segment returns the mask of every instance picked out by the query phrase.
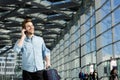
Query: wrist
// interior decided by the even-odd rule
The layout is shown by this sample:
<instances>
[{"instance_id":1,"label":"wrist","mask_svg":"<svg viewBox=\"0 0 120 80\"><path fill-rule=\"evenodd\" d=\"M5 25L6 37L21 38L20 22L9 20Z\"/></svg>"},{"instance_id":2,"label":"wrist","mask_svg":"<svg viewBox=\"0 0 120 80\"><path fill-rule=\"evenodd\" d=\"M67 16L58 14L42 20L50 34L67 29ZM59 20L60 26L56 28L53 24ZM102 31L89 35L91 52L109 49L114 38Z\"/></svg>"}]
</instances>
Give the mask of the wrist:
<instances>
[{"instance_id":1,"label":"wrist","mask_svg":"<svg viewBox=\"0 0 120 80\"><path fill-rule=\"evenodd\" d=\"M22 35L21 38L22 39L24 40L26 36L24 35Z\"/></svg>"}]
</instances>

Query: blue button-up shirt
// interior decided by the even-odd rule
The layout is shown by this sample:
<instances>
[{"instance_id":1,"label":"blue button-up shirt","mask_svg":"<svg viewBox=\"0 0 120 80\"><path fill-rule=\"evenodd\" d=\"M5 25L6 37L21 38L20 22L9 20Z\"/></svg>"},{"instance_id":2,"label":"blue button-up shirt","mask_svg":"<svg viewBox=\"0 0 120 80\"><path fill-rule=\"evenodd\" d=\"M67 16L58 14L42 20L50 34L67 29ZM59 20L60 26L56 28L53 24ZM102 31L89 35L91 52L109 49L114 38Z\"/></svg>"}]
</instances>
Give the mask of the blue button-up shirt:
<instances>
[{"instance_id":1,"label":"blue button-up shirt","mask_svg":"<svg viewBox=\"0 0 120 80\"><path fill-rule=\"evenodd\" d=\"M46 55L50 55L50 50L47 48L46 48L43 38L39 37L34 35L32 38L27 37L25 38L22 46L18 46L18 40L16 43L13 49L15 49L13 50L17 52L17 53L21 52L22 54L22 69L30 72L33 72L44 69L43 59L44 59Z\"/></svg>"}]
</instances>

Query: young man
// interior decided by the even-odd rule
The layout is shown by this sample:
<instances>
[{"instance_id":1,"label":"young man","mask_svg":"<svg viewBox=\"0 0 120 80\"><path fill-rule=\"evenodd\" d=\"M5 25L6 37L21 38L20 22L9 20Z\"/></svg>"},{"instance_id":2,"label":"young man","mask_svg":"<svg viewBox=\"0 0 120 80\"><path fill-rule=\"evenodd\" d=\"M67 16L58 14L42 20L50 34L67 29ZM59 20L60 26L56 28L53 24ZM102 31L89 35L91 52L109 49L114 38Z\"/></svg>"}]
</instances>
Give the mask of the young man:
<instances>
[{"instance_id":1,"label":"young man","mask_svg":"<svg viewBox=\"0 0 120 80\"><path fill-rule=\"evenodd\" d=\"M46 48L43 38L39 37L34 35L34 26L31 20L32 19L25 19L22 24L21 38L18 40L14 46L14 51L18 52L17 53L21 52L22 54L22 63L23 75L22 73L23 80L43 80L42 74L43 72L44 67L43 60L47 61L46 62L46 67L47 69L50 65L50 50Z\"/></svg>"}]
</instances>

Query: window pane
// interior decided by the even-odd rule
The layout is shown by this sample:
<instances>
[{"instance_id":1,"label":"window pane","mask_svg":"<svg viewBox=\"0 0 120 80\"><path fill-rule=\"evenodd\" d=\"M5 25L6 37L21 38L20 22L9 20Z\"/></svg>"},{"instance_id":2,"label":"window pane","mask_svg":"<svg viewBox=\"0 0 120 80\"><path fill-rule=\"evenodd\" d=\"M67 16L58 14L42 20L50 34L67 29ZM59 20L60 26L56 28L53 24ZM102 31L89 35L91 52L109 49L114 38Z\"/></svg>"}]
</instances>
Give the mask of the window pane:
<instances>
[{"instance_id":1,"label":"window pane","mask_svg":"<svg viewBox=\"0 0 120 80\"><path fill-rule=\"evenodd\" d=\"M115 8L120 5L120 0L113 0L113 8Z\"/></svg>"},{"instance_id":2,"label":"window pane","mask_svg":"<svg viewBox=\"0 0 120 80\"><path fill-rule=\"evenodd\" d=\"M111 28L112 23L111 20L111 15L109 15L109 16L105 18L105 19L101 21L101 25L102 29L101 27L103 33L105 31L110 28Z\"/></svg>"},{"instance_id":3,"label":"window pane","mask_svg":"<svg viewBox=\"0 0 120 80\"><path fill-rule=\"evenodd\" d=\"M86 44L86 49L88 54L90 51L90 42Z\"/></svg>"},{"instance_id":4,"label":"window pane","mask_svg":"<svg viewBox=\"0 0 120 80\"><path fill-rule=\"evenodd\" d=\"M120 40L120 37L117 36L120 36L120 25L116 25L118 26L114 27L114 41Z\"/></svg>"},{"instance_id":5,"label":"window pane","mask_svg":"<svg viewBox=\"0 0 120 80\"><path fill-rule=\"evenodd\" d=\"M86 41L87 43L90 39L90 32L89 30L86 34Z\"/></svg>"},{"instance_id":6,"label":"window pane","mask_svg":"<svg viewBox=\"0 0 120 80\"><path fill-rule=\"evenodd\" d=\"M101 5L102 5L107 1L105 0L99 0L101 1Z\"/></svg>"},{"instance_id":7,"label":"window pane","mask_svg":"<svg viewBox=\"0 0 120 80\"><path fill-rule=\"evenodd\" d=\"M112 41L112 31L110 30L106 32L102 35L102 46L104 46L110 44Z\"/></svg>"},{"instance_id":8,"label":"window pane","mask_svg":"<svg viewBox=\"0 0 120 80\"><path fill-rule=\"evenodd\" d=\"M110 3L110 1L108 1L101 9L101 16L102 18L106 16L111 10Z\"/></svg>"},{"instance_id":9,"label":"window pane","mask_svg":"<svg viewBox=\"0 0 120 80\"><path fill-rule=\"evenodd\" d=\"M116 57L120 57L120 42L118 42L114 44L114 53Z\"/></svg>"},{"instance_id":10,"label":"window pane","mask_svg":"<svg viewBox=\"0 0 120 80\"><path fill-rule=\"evenodd\" d=\"M91 30L91 39L95 37L96 33L95 27L94 26Z\"/></svg>"},{"instance_id":11,"label":"window pane","mask_svg":"<svg viewBox=\"0 0 120 80\"><path fill-rule=\"evenodd\" d=\"M88 20L85 24L85 32L90 29L90 20Z\"/></svg>"},{"instance_id":12,"label":"window pane","mask_svg":"<svg viewBox=\"0 0 120 80\"><path fill-rule=\"evenodd\" d=\"M84 57L86 58L86 62L87 64L91 63L92 59L91 61L91 54L88 54Z\"/></svg>"},{"instance_id":13,"label":"window pane","mask_svg":"<svg viewBox=\"0 0 120 80\"><path fill-rule=\"evenodd\" d=\"M94 14L91 18L91 26L93 27L95 24L95 16Z\"/></svg>"},{"instance_id":14,"label":"window pane","mask_svg":"<svg viewBox=\"0 0 120 80\"><path fill-rule=\"evenodd\" d=\"M120 8L119 8L113 12L114 16L114 24L116 24L120 22Z\"/></svg>"},{"instance_id":15,"label":"window pane","mask_svg":"<svg viewBox=\"0 0 120 80\"><path fill-rule=\"evenodd\" d=\"M107 60L111 58L109 57L112 57L113 53L112 55L112 45L108 46L102 49L103 56L103 60Z\"/></svg>"},{"instance_id":16,"label":"window pane","mask_svg":"<svg viewBox=\"0 0 120 80\"><path fill-rule=\"evenodd\" d=\"M91 42L91 51L95 51L96 47L96 43L94 38Z\"/></svg>"},{"instance_id":17,"label":"window pane","mask_svg":"<svg viewBox=\"0 0 120 80\"><path fill-rule=\"evenodd\" d=\"M78 48L79 46L79 44L80 42L78 38L75 42L75 47Z\"/></svg>"},{"instance_id":18,"label":"window pane","mask_svg":"<svg viewBox=\"0 0 120 80\"><path fill-rule=\"evenodd\" d=\"M90 17L90 11L89 9L86 13L85 20L86 22Z\"/></svg>"},{"instance_id":19,"label":"window pane","mask_svg":"<svg viewBox=\"0 0 120 80\"><path fill-rule=\"evenodd\" d=\"M75 35L75 40L79 38L80 34L79 30L77 30L74 35Z\"/></svg>"},{"instance_id":20,"label":"window pane","mask_svg":"<svg viewBox=\"0 0 120 80\"><path fill-rule=\"evenodd\" d=\"M96 63L96 51L95 51L91 53L92 57L90 58L92 58L92 62L95 63Z\"/></svg>"},{"instance_id":21,"label":"window pane","mask_svg":"<svg viewBox=\"0 0 120 80\"><path fill-rule=\"evenodd\" d=\"M94 14L95 10L95 4L93 3L91 11L91 14Z\"/></svg>"}]
</instances>

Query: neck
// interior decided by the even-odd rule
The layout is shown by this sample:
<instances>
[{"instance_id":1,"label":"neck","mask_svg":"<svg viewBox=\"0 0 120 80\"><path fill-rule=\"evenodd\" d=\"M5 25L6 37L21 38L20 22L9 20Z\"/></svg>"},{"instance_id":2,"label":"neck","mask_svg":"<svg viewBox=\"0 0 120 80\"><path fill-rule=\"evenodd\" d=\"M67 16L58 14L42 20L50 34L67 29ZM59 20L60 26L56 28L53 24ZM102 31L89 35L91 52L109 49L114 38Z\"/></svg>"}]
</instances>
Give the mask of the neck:
<instances>
[{"instance_id":1,"label":"neck","mask_svg":"<svg viewBox=\"0 0 120 80\"><path fill-rule=\"evenodd\" d=\"M28 34L27 36L30 38L31 38L35 35L33 34Z\"/></svg>"}]
</instances>

